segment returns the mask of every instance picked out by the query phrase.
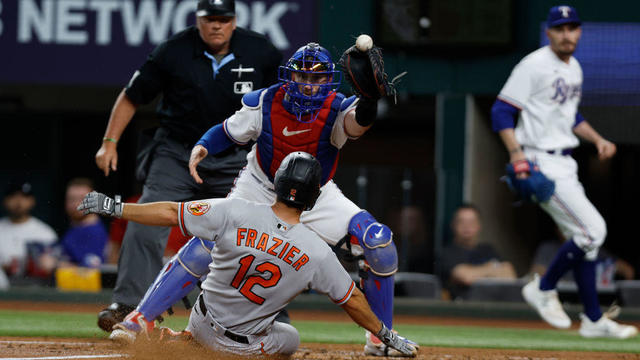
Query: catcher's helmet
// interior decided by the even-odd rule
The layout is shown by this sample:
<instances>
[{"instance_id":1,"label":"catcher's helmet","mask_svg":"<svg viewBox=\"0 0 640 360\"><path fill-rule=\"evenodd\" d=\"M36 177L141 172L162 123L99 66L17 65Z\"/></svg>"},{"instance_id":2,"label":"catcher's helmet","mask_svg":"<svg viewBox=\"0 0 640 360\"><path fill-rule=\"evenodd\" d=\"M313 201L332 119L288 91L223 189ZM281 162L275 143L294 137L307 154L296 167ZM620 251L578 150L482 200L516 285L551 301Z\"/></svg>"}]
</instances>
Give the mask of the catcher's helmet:
<instances>
[{"instance_id":1,"label":"catcher's helmet","mask_svg":"<svg viewBox=\"0 0 640 360\"><path fill-rule=\"evenodd\" d=\"M311 210L320 194L320 186L322 171L321 165L315 157L305 152L292 152L285 157L279 167L275 174L274 183L277 199L290 206L303 210Z\"/></svg>"},{"instance_id":2,"label":"catcher's helmet","mask_svg":"<svg viewBox=\"0 0 640 360\"><path fill-rule=\"evenodd\" d=\"M341 72L335 70L335 66L328 51L317 43L309 43L299 48L287 62L285 66L280 66L279 70L278 79L285 83L286 96L284 104L288 111L296 115L298 120L302 122L313 122L317 116L317 112L321 107L327 96L340 85L341 76ZM321 84L295 81L294 76L295 73L311 75L325 75L328 82ZM319 87L317 93L310 95L305 95L300 89L306 85ZM302 120L304 115L310 115L308 120Z\"/></svg>"},{"instance_id":3,"label":"catcher's helmet","mask_svg":"<svg viewBox=\"0 0 640 360\"><path fill-rule=\"evenodd\" d=\"M235 0L199 0L197 6L196 16L228 16L230 17L235 16Z\"/></svg>"}]
</instances>

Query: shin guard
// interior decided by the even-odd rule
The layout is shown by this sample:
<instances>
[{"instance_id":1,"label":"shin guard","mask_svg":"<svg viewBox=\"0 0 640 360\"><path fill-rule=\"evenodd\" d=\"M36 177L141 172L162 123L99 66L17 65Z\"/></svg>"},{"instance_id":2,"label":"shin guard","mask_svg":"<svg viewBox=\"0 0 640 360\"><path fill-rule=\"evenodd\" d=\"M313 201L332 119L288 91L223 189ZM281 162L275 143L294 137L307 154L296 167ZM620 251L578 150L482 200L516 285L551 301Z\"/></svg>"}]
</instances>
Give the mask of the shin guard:
<instances>
[{"instance_id":1,"label":"shin guard","mask_svg":"<svg viewBox=\"0 0 640 360\"><path fill-rule=\"evenodd\" d=\"M193 236L163 268L156 278L154 282L147 291L136 309L148 320L152 321L174 304L187 295L195 288L199 279L207 274L209 270L208 267L212 260L210 253L216 242L201 239Z\"/></svg>"}]
</instances>

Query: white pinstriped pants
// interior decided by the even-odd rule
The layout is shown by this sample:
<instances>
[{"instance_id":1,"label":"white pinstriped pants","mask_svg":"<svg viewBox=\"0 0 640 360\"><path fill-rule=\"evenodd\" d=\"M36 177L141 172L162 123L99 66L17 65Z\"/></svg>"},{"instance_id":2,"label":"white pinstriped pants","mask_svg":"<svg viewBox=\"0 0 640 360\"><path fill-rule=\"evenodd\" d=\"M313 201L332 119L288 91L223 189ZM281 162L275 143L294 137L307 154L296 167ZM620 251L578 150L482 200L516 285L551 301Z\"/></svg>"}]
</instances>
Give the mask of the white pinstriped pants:
<instances>
[{"instance_id":1,"label":"white pinstriped pants","mask_svg":"<svg viewBox=\"0 0 640 360\"><path fill-rule=\"evenodd\" d=\"M553 219L566 239L572 239L585 253L585 260L595 260L599 249L604 242L607 232L606 224L602 216L586 196L584 189L577 176L578 167L576 162L570 155L549 154L545 151L525 148L525 154L527 158L538 164L542 173L555 182L555 192L550 200L540 205Z\"/></svg>"}]
</instances>

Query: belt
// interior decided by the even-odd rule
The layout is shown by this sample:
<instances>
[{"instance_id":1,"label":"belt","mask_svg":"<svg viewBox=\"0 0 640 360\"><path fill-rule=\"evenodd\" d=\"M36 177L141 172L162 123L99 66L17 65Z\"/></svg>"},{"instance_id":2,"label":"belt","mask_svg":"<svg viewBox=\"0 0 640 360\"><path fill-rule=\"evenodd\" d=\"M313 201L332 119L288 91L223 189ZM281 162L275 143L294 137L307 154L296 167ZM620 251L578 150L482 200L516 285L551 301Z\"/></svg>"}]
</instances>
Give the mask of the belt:
<instances>
[{"instance_id":1,"label":"belt","mask_svg":"<svg viewBox=\"0 0 640 360\"><path fill-rule=\"evenodd\" d=\"M226 329L221 326L216 322L210 324L216 332L221 333L228 338L242 344L249 344L248 337L241 335L236 334ZM199 308L202 313L205 317L207 313L207 308L206 308L202 294L200 294L198 300Z\"/></svg>"},{"instance_id":2,"label":"belt","mask_svg":"<svg viewBox=\"0 0 640 360\"><path fill-rule=\"evenodd\" d=\"M545 152L552 155L560 155L564 156L571 155L573 150L573 148L556 149L552 150L544 150L533 147L525 146L521 147L524 149L528 149L532 150Z\"/></svg>"},{"instance_id":3,"label":"belt","mask_svg":"<svg viewBox=\"0 0 640 360\"><path fill-rule=\"evenodd\" d=\"M549 154L556 155L560 155L564 156L571 155L573 150L572 148L564 148L566 149L547 150L545 151Z\"/></svg>"}]
</instances>

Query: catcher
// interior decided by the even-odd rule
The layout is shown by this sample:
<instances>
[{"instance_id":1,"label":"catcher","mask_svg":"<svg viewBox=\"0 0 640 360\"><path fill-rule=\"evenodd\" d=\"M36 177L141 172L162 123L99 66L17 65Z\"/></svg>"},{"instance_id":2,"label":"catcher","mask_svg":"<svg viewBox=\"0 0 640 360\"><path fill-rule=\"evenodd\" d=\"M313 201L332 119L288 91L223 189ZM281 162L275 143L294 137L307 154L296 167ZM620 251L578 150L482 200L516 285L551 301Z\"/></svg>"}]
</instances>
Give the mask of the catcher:
<instances>
[{"instance_id":1,"label":"catcher","mask_svg":"<svg viewBox=\"0 0 640 360\"><path fill-rule=\"evenodd\" d=\"M199 237L192 240L194 244L214 247L210 254L213 261L195 306L192 310L187 329L183 334L190 335L202 345L214 350L253 356L264 354L292 355L300 345L298 331L289 324L274 321L278 312L297 295L306 289L314 289L329 296L334 302L342 307L356 323L373 333L385 344L405 356L415 356L417 352L415 348L387 328L372 312L365 299L328 245L306 226L300 223L302 212L311 210L322 195L320 188L323 171L319 162L307 152L292 152L283 159L274 176L276 202L272 205L250 202L236 197L195 201L183 203L161 202L142 204L123 204L95 191L87 195L78 209L85 212L119 217L148 225L179 226L183 232Z\"/></svg>"},{"instance_id":2,"label":"catcher","mask_svg":"<svg viewBox=\"0 0 640 360\"><path fill-rule=\"evenodd\" d=\"M279 83L243 96L243 107L224 122L211 128L193 148L189 165L191 174L198 183L202 182L197 172L197 164L208 155L220 153L233 144L246 144L252 141L256 142L247 156L247 167L241 171L229 196L271 205L276 199L273 183L275 172L285 156L291 152L304 151L314 155L322 166L322 192L314 209L301 213L301 221L326 242L358 261L361 269L362 287L373 312L391 329L393 304L394 274L397 270L397 254L390 229L344 196L332 179L337 167L339 151L348 139L356 139L371 127L376 117L378 98L394 94L393 85L387 82L380 50L362 53L353 46L342 55L343 70L358 96L346 97L334 90L340 85L340 74L328 51L316 43L309 43L296 51L279 72ZM195 251L203 247L188 244L171 262L166 271L162 271L135 311L115 327L135 332L146 326L193 289L199 278L207 273L210 257L197 255ZM373 356L399 355L396 350L390 349L375 336L367 331L365 353ZM186 259L196 258L201 259L193 269L186 266ZM370 89L366 84L375 84Z\"/></svg>"}]
</instances>

